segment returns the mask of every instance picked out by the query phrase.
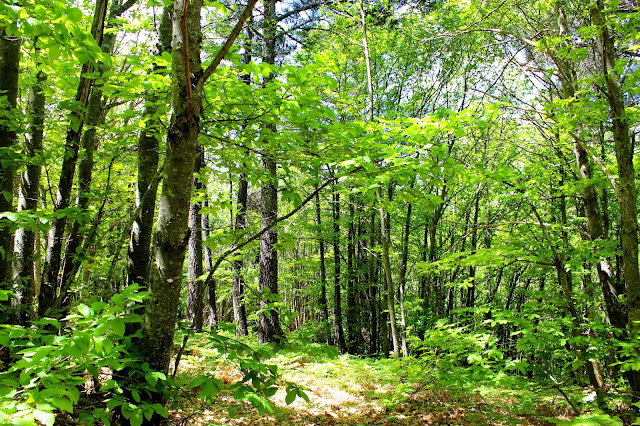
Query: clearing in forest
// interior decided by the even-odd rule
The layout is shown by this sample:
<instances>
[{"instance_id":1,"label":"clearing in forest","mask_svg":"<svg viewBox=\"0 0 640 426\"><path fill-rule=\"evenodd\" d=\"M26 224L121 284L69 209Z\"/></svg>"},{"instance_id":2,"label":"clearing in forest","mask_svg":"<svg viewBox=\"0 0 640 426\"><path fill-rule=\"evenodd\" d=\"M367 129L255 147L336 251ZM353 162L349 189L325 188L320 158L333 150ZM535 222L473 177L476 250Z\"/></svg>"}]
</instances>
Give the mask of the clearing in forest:
<instances>
[{"instance_id":1,"label":"clearing in forest","mask_svg":"<svg viewBox=\"0 0 640 426\"><path fill-rule=\"evenodd\" d=\"M565 424L588 425L620 425L633 423L633 417L624 413L605 414L589 405L592 394L587 390L567 387L561 390L581 409L581 416L574 411L557 387L510 373L452 365L448 369L412 357L402 360L363 358L347 355L338 355L334 349L319 345L306 345L302 347L279 349L266 363L277 365L283 381L293 382L304 389L309 402L299 397L287 405L285 384L270 399L272 407L260 413L248 402L234 399L233 390L223 391L208 404L198 398L185 398L180 407L172 411L170 420L175 424L214 425L221 424L244 425L278 424L289 425L422 425L426 424L487 425L542 425ZM194 346L185 352L181 362L178 377L186 378L213 371L216 378L226 384L233 384L242 377L233 360L223 359L216 352Z\"/></svg>"}]
</instances>

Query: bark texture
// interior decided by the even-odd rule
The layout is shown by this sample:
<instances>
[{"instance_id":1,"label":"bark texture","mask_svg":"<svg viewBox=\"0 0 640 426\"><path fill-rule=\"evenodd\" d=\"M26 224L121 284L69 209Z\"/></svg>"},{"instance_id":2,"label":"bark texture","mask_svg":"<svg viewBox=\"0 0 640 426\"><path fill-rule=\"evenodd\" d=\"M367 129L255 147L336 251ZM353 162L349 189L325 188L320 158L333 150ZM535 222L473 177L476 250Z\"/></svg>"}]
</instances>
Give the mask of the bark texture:
<instances>
[{"instance_id":1,"label":"bark texture","mask_svg":"<svg viewBox=\"0 0 640 426\"><path fill-rule=\"evenodd\" d=\"M234 314L234 319L236 323L236 331L238 335L243 336L248 335L248 329L246 311L244 300L244 284L243 267L244 263L242 257L237 257L232 261L233 273L232 299ZM248 184L245 173L240 173L239 177L237 199L237 211L234 227L236 231L242 232L247 227L246 219L248 188Z\"/></svg>"},{"instance_id":2,"label":"bark texture","mask_svg":"<svg viewBox=\"0 0 640 426\"><path fill-rule=\"evenodd\" d=\"M167 374L172 350L182 277L182 272L186 248L189 237L188 221L192 182L201 109L201 94L191 88L196 86L201 73L200 46L202 37L200 28L202 3L198 0L177 0L174 4L172 28L172 61L173 65L171 102L172 110L167 138L167 147L154 248L156 264L150 286L151 294L144 321L142 351L151 369Z\"/></svg>"},{"instance_id":3,"label":"bark texture","mask_svg":"<svg viewBox=\"0 0 640 426\"><path fill-rule=\"evenodd\" d=\"M29 160L28 164L20 179L21 184L19 194L18 207L19 211L30 211L35 212L38 208L41 173L40 157L43 147L45 105L46 101L43 89L46 79L45 74L39 71L36 76L36 82L31 88L29 94L27 112L28 123L25 138L25 153ZM15 249L14 278L18 286L17 297L20 318L19 322L24 325L28 325L34 313L33 313L36 292L35 283L35 253L36 229L19 228L16 233L15 242Z\"/></svg>"},{"instance_id":4,"label":"bark texture","mask_svg":"<svg viewBox=\"0 0 640 426\"><path fill-rule=\"evenodd\" d=\"M606 86L607 98L609 105L618 171L618 199L620 210L620 235L622 254L624 281L626 285L627 297L627 309L628 327L633 337L640 332L640 272L638 262L638 233L635 176L633 160L633 145L631 141L629 123L625 109L621 78L615 68L615 48L613 34L607 24L602 0L592 3L590 11L592 23L597 28L596 39L596 45L602 61L602 69ZM626 375L634 392L640 392L640 371L631 371Z\"/></svg>"},{"instance_id":5,"label":"bark texture","mask_svg":"<svg viewBox=\"0 0 640 426\"><path fill-rule=\"evenodd\" d=\"M189 222L190 236L188 246L188 279L187 306L187 320L192 322L194 330L201 332L203 325L203 313L204 305L203 297L199 297L205 292L200 288L204 286L204 282L201 277L203 274L203 250L202 227L202 215L200 212L202 206L201 202L197 201L191 204L189 211ZM204 164L204 151L199 147L195 163L193 186L196 192L200 191L204 186L203 182L199 175L203 168Z\"/></svg>"},{"instance_id":6,"label":"bark texture","mask_svg":"<svg viewBox=\"0 0 640 426\"><path fill-rule=\"evenodd\" d=\"M86 75L94 71L93 62L87 62L82 67L80 80L77 90L75 100L78 106L70 115L70 123L68 128L65 142L64 155L54 209L48 236L42 285L40 290L39 299L38 316L44 316L53 307L56 301L62 257L63 238L68 219L65 210L69 207L71 200L71 194L80 145L80 141L91 89L94 81ZM108 1L104 0L97 0L94 12L91 33L98 45L102 46L103 33Z\"/></svg>"},{"instance_id":7,"label":"bark texture","mask_svg":"<svg viewBox=\"0 0 640 426\"><path fill-rule=\"evenodd\" d=\"M259 289L263 296L260 302L261 311L259 315L258 342L263 343L281 342L284 338L284 334L280 325L278 311L268 307L268 302L278 295L278 254L274 247L278 240L277 230L273 227L263 234L260 241L260 270ZM263 228L273 225L277 218L277 164L272 152L267 148L262 158L262 165L269 179L263 183L261 189L262 204L261 211L261 224ZM275 65L276 51L276 32L277 28L276 13L276 6L277 0L269 0L264 3L263 40L263 47L262 58L264 62ZM262 129L267 139L277 131L275 125L268 125ZM267 85L272 77L264 79Z\"/></svg>"},{"instance_id":8,"label":"bark texture","mask_svg":"<svg viewBox=\"0 0 640 426\"><path fill-rule=\"evenodd\" d=\"M11 110L15 109L17 105L18 84L20 57L20 39L6 34L4 28L0 28L0 108ZM13 234L11 230L9 221L5 219L0 219L0 289L8 289L12 288L12 268L11 259L13 251ZM14 193L15 167L13 162L7 162L3 161L0 165L0 212L8 212L14 210ZM0 158L11 158L11 152L16 141L16 135L17 123L13 123L9 120L1 120L0 125Z\"/></svg>"}]
</instances>

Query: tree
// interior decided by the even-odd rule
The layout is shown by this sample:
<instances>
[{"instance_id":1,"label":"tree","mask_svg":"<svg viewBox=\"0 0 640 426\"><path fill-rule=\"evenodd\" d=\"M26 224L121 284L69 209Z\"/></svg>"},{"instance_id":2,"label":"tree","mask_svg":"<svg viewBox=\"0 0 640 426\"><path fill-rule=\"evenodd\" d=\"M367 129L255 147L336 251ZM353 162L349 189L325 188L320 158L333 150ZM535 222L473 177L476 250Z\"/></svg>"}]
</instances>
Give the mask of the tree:
<instances>
[{"instance_id":1,"label":"tree","mask_svg":"<svg viewBox=\"0 0 640 426\"><path fill-rule=\"evenodd\" d=\"M281 327L277 310L269 307L269 302L275 301L278 295L278 256L275 246L278 241L277 229L272 228L262 235L260 243L260 281L259 290L264 296L260 303L261 308L258 333L258 340L262 343L271 343L284 341L284 334ZM275 136L277 129L275 125L265 125L262 130L264 134L263 139L266 145L262 159L262 164L266 172L267 176L261 187L261 227L271 227L277 217L277 164L269 146L273 143L269 140ZM276 53L276 32L277 28L276 11L277 0L265 1L264 9L262 59L267 64L275 65ZM265 78L264 85L269 84L273 76Z\"/></svg>"},{"instance_id":2,"label":"tree","mask_svg":"<svg viewBox=\"0 0 640 426\"><path fill-rule=\"evenodd\" d=\"M20 60L20 38L6 33L6 27L0 27L0 100L5 111L15 110L17 103L19 68ZM0 219L0 235L0 285L3 290L11 289L12 273L13 234L7 219ZM0 212L13 212L15 163L3 161L0 167ZM17 122L10 120L11 111L8 116L4 116L0 124L0 148L3 158L12 158L16 141Z\"/></svg>"},{"instance_id":3,"label":"tree","mask_svg":"<svg viewBox=\"0 0 640 426\"><path fill-rule=\"evenodd\" d=\"M62 257L64 234L68 218L65 211L71 202L71 194L80 145L80 140L91 90L93 83L93 79L87 76L94 71L94 62L88 61L82 65L79 82L75 98L76 103L74 111L70 114L65 143L64 157L54 209L58 214L53 217L49 228L42 284L38 300L38 313L40 317L47 315L56 303ZM91 29L91 34L98 47L102 45L104 27L108 4L107 0L97 0L95 7Z\"/></svg>"}]
</instances>

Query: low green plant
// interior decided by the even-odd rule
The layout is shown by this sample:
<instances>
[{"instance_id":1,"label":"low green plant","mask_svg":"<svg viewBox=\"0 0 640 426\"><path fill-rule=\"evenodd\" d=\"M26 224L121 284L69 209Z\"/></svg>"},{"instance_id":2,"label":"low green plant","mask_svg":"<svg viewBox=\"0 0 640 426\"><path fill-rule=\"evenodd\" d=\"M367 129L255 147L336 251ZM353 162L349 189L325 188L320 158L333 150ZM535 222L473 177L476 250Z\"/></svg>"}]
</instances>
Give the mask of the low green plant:
<instances>
[{"instance_id":1,"label":"low green plant","mask_svg":"<svg viewBox=\"0 0 640 426\"><path fill-rule=\"evenodd\" d=\"M50 318L41 318L28 327L4 324L0 326L0 345L9 349L12 358L6 371L0 372L0 424L34 424L38 422L47 426L55 424L56 413L73 413L82 395L87 396L98 393L106 398L107 404L96 407L85 419L92 418L108 424L110 416L107 410L116 406L123 392L116 375L125 368L143 364L129 354L131 340L139 335L126 336L126 324L142 321L142 316L133 313L141 304L148 293L139 291L138 286L128 286L120 293L113 296L110 303L99 301L79 305L72 314L61 320ZM141 410L124 408L123 413L134 422L138 412L150 418L154 412L166 416L168 412L159 404L150 404ZM149 377L158 377L160 373L148 371Z\"/></svg>"}]
</instances>

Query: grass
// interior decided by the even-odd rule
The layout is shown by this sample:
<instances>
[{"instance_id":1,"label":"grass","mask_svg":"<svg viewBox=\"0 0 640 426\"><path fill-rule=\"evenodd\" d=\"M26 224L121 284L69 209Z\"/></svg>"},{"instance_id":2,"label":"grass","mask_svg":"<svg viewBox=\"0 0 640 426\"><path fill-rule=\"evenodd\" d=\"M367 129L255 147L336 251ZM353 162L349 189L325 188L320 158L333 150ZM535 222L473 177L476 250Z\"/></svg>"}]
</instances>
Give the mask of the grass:
<instances>
[{"instance_id":1,"label":"grass","mask_svg":"<svg viewBox=\"0 0 640 426\"><path fill-rule=\"evenodd\" d=\"M574 412L556 388L548 384L526 379L524 376L484 369L474 369L411 358L400 360L365 358L338 354L334 348L313 344L261 348L265 363L277 365L281 376L278 385L280 389L269 400L272 406L261 413L247 401L239 401L233 398L233 385L242 379L242 374L237 367L238 359L232 360L215 350L207 348L205 340L191 340L180 366L178 377L188 380L195 375L210 372L232 390L223 390L209 403L204 402L193 393L176 402L183 407L171 411L171 421L177 424L212 425L222 424L245 425L265 424L326 425L386 425L391 424L414 425L434 424L485 425L615 425L632 424L635 419L624 411L619 417L601 413L587 403L582 405L582 416ZM286 382L292 382L304 389L309 402L299 397L290 404L286 403ZM582 401L586 395L581 388L563 389L573 401ZM249 343L250 347L258 348L256 344Z\"/></svg>"}]
</instances>

